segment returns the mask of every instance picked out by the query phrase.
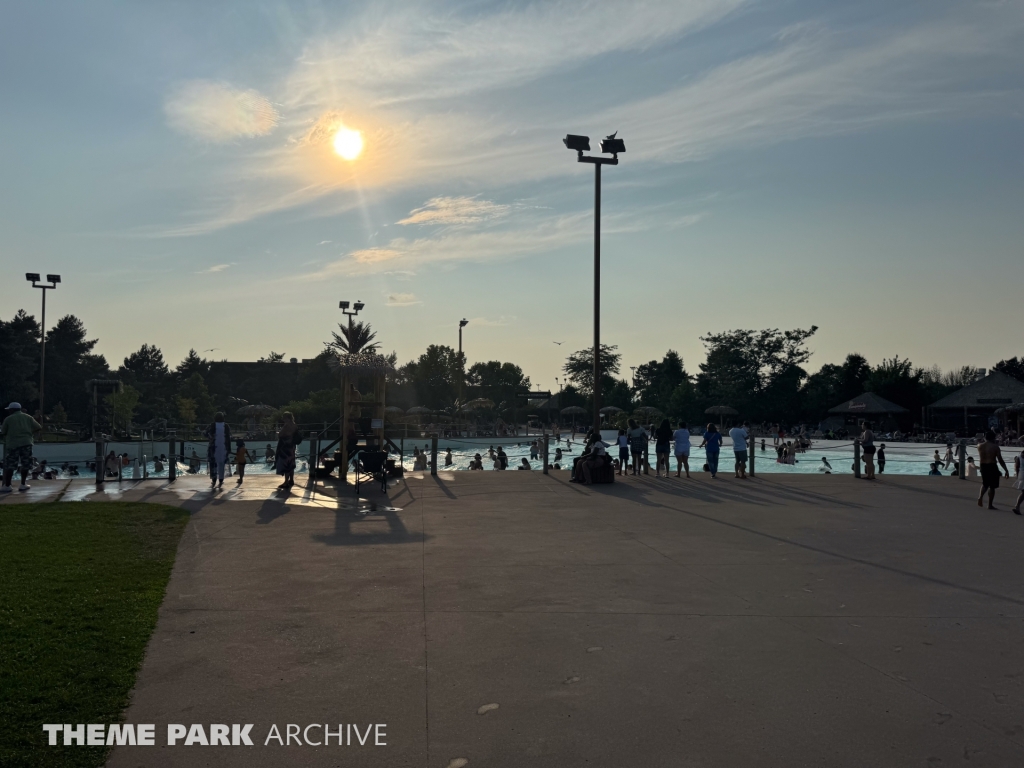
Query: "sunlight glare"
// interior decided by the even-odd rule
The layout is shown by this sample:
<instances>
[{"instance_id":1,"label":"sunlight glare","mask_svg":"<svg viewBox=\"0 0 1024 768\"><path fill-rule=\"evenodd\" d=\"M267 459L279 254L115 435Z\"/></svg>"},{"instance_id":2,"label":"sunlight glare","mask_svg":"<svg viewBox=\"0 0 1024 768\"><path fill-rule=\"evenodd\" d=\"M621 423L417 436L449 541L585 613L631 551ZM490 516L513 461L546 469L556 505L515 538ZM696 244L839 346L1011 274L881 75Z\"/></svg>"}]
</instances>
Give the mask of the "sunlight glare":
<instances>
[{"instance_id":1,"label":"sunlight glare","mask_svg":"<svg viewBox=\"0 0 1024 768\"><path fill-rule=\"evenodd\" d=\"M359 131L343 127L336 132L333 142L335 152L341 157L346 160L351 161L357 158L360 154L363 148L363 138Z\"/></svg>"}]
</instances>

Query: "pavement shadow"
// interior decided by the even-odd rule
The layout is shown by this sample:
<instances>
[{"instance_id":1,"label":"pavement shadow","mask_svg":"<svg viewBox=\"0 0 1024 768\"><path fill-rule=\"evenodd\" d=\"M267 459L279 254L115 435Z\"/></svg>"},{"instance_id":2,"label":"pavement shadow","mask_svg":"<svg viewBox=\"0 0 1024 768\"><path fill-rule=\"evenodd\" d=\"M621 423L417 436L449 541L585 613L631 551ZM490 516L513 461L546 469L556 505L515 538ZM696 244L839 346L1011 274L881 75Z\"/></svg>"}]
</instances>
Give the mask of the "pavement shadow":
<instances>
[{"instance_id":1,"label":"pavement shadow","mask_svg":"<svg viewBox=\"0 0 1024 768\"><path fill-rule=\"evenodd\" d=\"M313 534L313 540L329 546L349 546L422 543L427 538L424 534L409 532L396 509L392 507L382 508L374 503L364 509L338 509L335 513L335 528L331 534ZM385 521L389 530L385 534L375 531L361 532L359 529L363 523Z\"/></svg>"}]
</instances>

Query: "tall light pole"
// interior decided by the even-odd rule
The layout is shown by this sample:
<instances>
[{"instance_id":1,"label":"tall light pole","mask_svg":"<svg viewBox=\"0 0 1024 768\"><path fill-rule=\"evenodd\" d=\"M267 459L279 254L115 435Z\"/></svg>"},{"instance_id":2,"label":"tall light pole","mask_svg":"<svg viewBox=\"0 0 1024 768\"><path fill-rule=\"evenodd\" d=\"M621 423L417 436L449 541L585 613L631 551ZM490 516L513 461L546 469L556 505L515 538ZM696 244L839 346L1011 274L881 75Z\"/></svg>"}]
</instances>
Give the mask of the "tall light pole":
<instances>
[{"instance_id":1,"label":"tall light pole","mask_svg":"<svg viewBox=\"0 0 1024 768\"><path fill-rule=\"evenodd\" d=\"M601 141L601 153L612 154L611 158L584 156L583 151L590 151L589 137L569 134L562 140L566 147L577 152L578 162L589 163L595 165L595 208L594 231L594 344L593 361L594 371L593 394L593 422L595 431L600 434L600 350L600 221L601 199L601 165L618 165L618 153L625 152L624 140L616 138L617 131Z\"/></svg>"},{"instance_id":2,"label":"tall light pole","mask_svg":"<svg viewBox=\"0 0 1024 768\"><path fill-rule=\"evenodd\" d=\"M45 347L46 325L45 317L46 305L46 290L55 289L61 281L60 275L49 274L45 277L49 285L41 285L40 274L36 273L26 273L26 280L32 282L32 287L42 289L41 336L41 352L39 398L40 423L44 422L45 417L44 398L45 376Z\"/></svg>"},{"instance_id":3,"label":"tall light pole","mask_svg":"<svg viewBox=\"0 0 1024 768\"><path fill-rule=\"evenodd\" d=\"M462 353L462 331L469 321L464 318L458 323L459 337L459 358L461 371L459 385L459 398L461 402L463 391L463 386L465 375L465 368Z\"/></svg>"}]
</instances>

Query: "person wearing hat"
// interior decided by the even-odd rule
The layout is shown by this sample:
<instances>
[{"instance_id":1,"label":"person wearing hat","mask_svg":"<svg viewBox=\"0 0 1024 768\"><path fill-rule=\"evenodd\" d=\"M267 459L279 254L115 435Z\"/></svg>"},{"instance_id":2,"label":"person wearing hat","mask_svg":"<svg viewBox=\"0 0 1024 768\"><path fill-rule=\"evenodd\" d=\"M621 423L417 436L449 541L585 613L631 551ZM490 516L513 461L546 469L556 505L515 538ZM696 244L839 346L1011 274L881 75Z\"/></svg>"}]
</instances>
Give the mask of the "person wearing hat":
<instances>
[{"instance_id":1,"label":"person wearing hat","mask_svg":"<svg viewBox=\"0 0 1024 768\"><path fill-rule=\"evenodd\" d=\"M35 434L41 431L41 425L23 411L19 403L13 401L7 408L11 412L0 426L0 435L3 439L5 448L3 467L3 481L0 492L5 493L12 492L11 484L15 470L20 471L21 479L20 491L27 491L30 487L26 482L32 466L32 450Z\"/></svg>"}]
</instances>

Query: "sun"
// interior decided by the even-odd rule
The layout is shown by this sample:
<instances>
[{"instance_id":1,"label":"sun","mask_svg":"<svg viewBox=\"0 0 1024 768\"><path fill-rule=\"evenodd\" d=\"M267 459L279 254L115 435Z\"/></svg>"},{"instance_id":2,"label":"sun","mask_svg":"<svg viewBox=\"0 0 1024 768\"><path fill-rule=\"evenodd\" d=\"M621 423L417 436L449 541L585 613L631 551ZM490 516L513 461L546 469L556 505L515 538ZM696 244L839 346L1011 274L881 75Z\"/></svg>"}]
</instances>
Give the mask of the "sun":
<instances>
[{"instance_id":1,"label":"sun","mask_svg":"<svg viewBox=\"0 0 1024 768\"><path fill-rule=\"evenodd\" d=\"M364 144L362 136L359 131L343 127L337 131L334 137L333 142L334 149L337 154L344 159L350 161L354 160L361 154Z\"/></svg>"}]
</instances>

